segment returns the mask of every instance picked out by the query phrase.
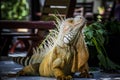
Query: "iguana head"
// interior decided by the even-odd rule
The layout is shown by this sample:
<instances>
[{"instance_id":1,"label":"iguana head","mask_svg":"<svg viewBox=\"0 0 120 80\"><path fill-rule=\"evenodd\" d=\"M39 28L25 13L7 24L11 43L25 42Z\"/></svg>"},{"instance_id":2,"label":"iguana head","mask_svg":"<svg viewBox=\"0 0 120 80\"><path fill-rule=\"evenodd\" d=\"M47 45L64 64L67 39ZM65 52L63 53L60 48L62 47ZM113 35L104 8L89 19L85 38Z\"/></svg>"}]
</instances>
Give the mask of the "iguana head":
<instances>
[{"instance_id":1,"label":"iguana head","mask_svg":"<svg viewBox=\"0 0 120 80\"><path fill-rule=\"evenodd\" d=\"M72 44L76 39L76 38L80 37L77 35L81 35L79 34L81 33L84 26L85 26L86 20L84 17L80 16L76 16L75 18L70 18L63 20L61 24L60 23L60 28L58 37L60 41L59 42L58 44L62 44L63 43L64 44ZM62 43L60 42L62 41Z\"/></svg>"}]
</instances>

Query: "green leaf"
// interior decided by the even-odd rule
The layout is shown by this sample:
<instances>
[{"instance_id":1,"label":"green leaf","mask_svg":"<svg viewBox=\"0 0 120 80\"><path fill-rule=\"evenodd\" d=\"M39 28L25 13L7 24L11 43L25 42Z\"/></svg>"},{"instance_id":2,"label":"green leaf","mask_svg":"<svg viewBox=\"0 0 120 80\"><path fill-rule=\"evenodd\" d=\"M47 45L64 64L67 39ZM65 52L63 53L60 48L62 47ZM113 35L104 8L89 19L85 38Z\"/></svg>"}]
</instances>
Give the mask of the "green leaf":
<instances>
[{"instance_id":1,"label":"green leaf","mask_svg":"<svg viewBox=\"0 0 120 80\"><path fill-rule=\"evenodd\" d=\"M86 43L89 45L95 46L96 49L98 54L97 55L97 56L99 60L99 66L105 69L106 70L111 70L109 69L113 70L112 69L114 70L118 68L120 68L119 65L118 65L111 61L108 57L105 49L104 46L105 42L104 44L106 38L105 37L106 33L105 30L104 26L105 27L102 23L98 22L94 22L96 23L92 23L91 25L86 26L85 31L84 29L85 39ZM116 26L115 24L114 26Z\"/></svg>"}]
</instances>

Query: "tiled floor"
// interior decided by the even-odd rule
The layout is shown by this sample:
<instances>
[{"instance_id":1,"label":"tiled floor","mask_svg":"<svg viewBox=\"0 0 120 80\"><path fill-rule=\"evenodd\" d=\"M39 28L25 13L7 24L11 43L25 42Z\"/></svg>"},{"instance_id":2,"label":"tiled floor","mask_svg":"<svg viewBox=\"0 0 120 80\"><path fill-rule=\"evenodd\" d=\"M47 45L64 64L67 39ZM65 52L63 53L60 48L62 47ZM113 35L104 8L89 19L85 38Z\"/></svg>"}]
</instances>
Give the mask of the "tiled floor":
<instances>
[{"instance_id":1,"label":"tiled floor","mask_svg":"<svg viewBox=\"0 0 120 80\"><path fill-rule=\"evenodd\" d=\"M33 76L23 76L15 77L11 77L5 76L9 73L11 74L15 74L15 73L23 68L24 67L14 62L9 58L5 58L7 57L3 58L2 58L0 62L0 80L57 80L55 78L47 77ZM120 74L111 74L105 73L98 71L94 72L90 72L94 74L94 78L74 78L74 80L120 80ZM77 73L76 74L77 76Z\"/></svg>"}]
</instances>

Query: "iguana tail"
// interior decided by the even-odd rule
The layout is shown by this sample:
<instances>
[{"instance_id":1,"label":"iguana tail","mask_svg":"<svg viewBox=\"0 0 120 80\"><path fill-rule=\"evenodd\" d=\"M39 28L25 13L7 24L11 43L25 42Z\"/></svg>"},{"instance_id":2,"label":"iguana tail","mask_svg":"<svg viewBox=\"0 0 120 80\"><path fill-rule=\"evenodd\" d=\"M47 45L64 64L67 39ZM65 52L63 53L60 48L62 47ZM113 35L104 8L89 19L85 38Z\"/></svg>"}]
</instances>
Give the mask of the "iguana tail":
<instances>
[{"instance_id":1,"label":"iguana tail","mask_svg":"<svg viewBox=\"0 0 120 80\"><path fill-rule=\"evenodd\" d=\"M42 59L44 58L45 54L41 53L40 54L38 49L35 50L35 48L33 52L35 53L31 56L23 57L13 57L13 61L24 66L26 66L30 64L41 63Z\"/></svg>"},{"instance_id":2,"label":"iguana tail","mask_svg":"<svg viewBox=\"0 0 120 80\"><path fill-rule=\"evenodd\" d=\"M31 63L32 57L13 57L13 61L24 66L26 66L30 64Z\"/></svg>"}]
</instances>

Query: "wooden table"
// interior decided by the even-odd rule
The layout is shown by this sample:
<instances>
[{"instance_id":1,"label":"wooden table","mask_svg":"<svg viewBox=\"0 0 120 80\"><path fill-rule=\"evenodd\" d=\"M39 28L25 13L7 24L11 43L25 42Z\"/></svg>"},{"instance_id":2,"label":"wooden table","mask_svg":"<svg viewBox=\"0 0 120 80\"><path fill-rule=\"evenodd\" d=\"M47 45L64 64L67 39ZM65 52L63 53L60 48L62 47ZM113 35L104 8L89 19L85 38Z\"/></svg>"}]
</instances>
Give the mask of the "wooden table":
<instances>
[{"instance_id":1,"label":"wooden table","mask_svg":"<svg viewBox=\"0 0 120 80\"><path fill-rule=\"evenodd\" d=\"M55 26L54 21L22 21L8 20L0 20L0 38L4 37L5 38L4 45L3 43L2 47L0 51L0 56L1 54L1 53L5 53L1 55L3 55L7 56L9 48L9 46L11 43L14 36L34 36L35 34L28 33L24 33L23 31L23 33L19 32L12 32L8 33L6 32L2 32L2 29L12 29L23 28L32 29L32 30L36 29L47 30L55 28Z\"/></svg>"},{"instance_id":2,"label":"wooden table","mask_svg":"<svg viewBox=\"0 0 120 80\"><path fill-rule=\"evenodd\" d=\"M36 28L45 29L50 29L54 28L55 24L54 26L54 21L21 21L7 20L0 20L0 28L10 28L8 29L15 28L34 28L32 29Z\"/></svg>"}]
</instances>

